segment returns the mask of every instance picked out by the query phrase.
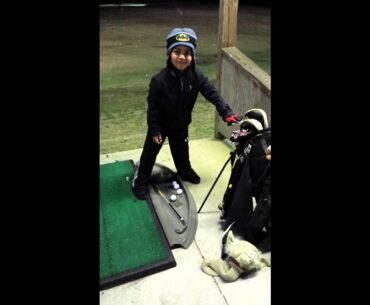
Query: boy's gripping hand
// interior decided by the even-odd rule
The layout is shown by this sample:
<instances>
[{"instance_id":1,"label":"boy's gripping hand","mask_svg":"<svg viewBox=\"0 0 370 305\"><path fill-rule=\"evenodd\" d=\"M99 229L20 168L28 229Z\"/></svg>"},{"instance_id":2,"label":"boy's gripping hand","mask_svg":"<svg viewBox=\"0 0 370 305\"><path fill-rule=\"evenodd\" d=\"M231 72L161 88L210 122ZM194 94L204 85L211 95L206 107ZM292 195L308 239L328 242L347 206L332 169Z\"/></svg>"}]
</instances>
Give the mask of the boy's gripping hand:
<instances>
[{"instance_id":1,"label":"boy's gripping hand","mask_svg":"<svg viewBox=\"0 0 370 305\"><path fill-rule=\"evenodd\" d=\"M225 122L229 125L236 125L238 123L242 120L242 116L238 114L233 114L226 116L224 119Z\"/></svg>"},{"instance_id":2,"label":"boy's gripping hand","mask_svg":"<svg viewBox=\"0 0 370 305\"><path fill-rule=\"evenodd\" d=\"M162 138L161 134L159 134L152 137L153 142L157 144L161 144L162 142Z\"/></svg>"}]
</instances>

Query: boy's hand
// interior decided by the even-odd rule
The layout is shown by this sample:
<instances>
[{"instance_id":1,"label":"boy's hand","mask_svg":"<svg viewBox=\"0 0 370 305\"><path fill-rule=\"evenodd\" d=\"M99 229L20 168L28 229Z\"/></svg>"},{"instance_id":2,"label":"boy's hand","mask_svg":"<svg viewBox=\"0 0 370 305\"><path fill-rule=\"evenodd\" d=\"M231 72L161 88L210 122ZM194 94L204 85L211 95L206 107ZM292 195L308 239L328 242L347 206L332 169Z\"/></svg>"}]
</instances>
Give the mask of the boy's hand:
<instances>
[{"instance_id":1,"label":"boy's hand","mask_svg":"<svg viewBox=\"0 0 370 305\"><path fill-rule=\"evenodd\" d=\"M238 114L233 114L231 115L230 115L224 118L224 121L229 125L236 124L242 120L242 116Z\"/></svg>"},{"instance_id":2,"label":"boy's hand","mask_svg":"<svg viewBox=\"0 0 370 305\"><path fill-rule=\"evenodd\" d=\"M162 138L161 134L160 134L153 136L152 139L156 144L161 144L162 142Z\"/></svg>"}]
</instances>

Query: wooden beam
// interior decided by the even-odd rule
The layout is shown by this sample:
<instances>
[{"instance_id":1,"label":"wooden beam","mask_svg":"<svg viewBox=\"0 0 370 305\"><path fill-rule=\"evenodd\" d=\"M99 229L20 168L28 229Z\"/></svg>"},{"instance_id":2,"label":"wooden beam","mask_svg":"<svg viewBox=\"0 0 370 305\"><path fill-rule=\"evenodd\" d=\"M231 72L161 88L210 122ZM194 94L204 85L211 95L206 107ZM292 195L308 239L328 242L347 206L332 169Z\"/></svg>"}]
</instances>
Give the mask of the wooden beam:
<instances>
[{"instance_id":1,"label":"wooden beam","mask_svg":"<svg viewBox=\"0 0 370 305\"><path fill-rule=\"evenodd\" d=\"M217 86L220 91L220 85L221 75L221 64L222 48L227 47L231 47L236 46L237 24L238 0L220 0L219 9L219 18L218 41L218 49L217 72Z\"/></svg>"},{"instance_id":2,"label":"wooden beam","mask_svg":"<svg viewBox=\"0 0 370 305\"><path fill-rule=\"evenodd\" d=\"M216 85L221 95L222 95L221 89L222 57L222 48L228 47L232 47L236 46L237 24L238 0L220 0L219 5L219 15L218 38L218 44L217 67L217 75L216 79L217 81ZM215 130L217 130L217 126L219 122L219 118L217 112L215 112ZM218 134L215 134L216 139Z\"/></svg>"}]
</instances>

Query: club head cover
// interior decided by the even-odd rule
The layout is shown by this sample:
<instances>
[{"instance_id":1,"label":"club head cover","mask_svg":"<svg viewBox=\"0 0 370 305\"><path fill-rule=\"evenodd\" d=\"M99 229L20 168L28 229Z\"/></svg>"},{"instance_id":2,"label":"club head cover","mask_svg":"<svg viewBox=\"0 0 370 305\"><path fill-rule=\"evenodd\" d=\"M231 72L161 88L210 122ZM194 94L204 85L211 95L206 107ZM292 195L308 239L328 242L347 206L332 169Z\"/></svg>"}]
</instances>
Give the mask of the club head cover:
<instances>
[{"instance_id":1,"label":"club head cover","mask_svg":"<svg viewBox=\"0 0 370 305\"><path fill-rule=\"evenodd\" d=\"M255 119L261 123L262 125L263 129L265 129L269 127L268 122L267 115L265 111L261 109L257 108L255 109L251 109L246 112L244 116L245 118L250 119Z\"/></svg>"},{"instance_id":2,"label":"club head cover","mask_svg":"<svg viewBox=\"0 0 370 305\"><path fill-rule=\"evenodd\" d=\"M254 133L255 132L259 131L264 129L263 126L258 120L254 119L245 119L241 122L240 126L240 130L245 129L245 130L249 130Z\"/></svg>"},{"instance_id":3,"label":"club head cover","mask_svg":"<svg viewBox=\"0 0 370 305\"><path fill-rule=\"evenodd\" d=\"M221 259L226 259L228 256L228 254L226 250L226 245L228 233L231 229L232 227L235 223L235 221L233 221L226 229L223 234L222 237L222 246L221 255Z\"/></svg>"}]
</instances>

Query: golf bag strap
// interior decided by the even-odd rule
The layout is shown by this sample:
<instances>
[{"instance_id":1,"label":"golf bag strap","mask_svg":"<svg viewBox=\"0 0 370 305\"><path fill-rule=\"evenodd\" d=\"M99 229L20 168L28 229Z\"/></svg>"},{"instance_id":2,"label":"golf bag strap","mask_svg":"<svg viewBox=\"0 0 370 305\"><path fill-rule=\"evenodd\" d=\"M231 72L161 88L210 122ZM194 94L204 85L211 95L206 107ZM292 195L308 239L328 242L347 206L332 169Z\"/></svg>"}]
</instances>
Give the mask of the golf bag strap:
<instances>
[{"instance_id":1,"label":"golf bag strap","mask_svg":"<svg viewBox=\"0 0 370 305\"><path fill-rule=\"evenodd\" d=\"M259 137L260 143L264 151L266 152L267 150L268 145L267 145L266 141L263 137Z\"/></svg>"},{"instance_id":2,"label":"golf bag strap","mask_svg":"<svg viewBox=\"0 0 370 305\"><path fill-rule=\"evenodd\" d=\"M235 160L236 155L236 151L235 150L231 152L230 151L230 155L231 167L233 168Z\"/></svg>"},{"instance_id":3,"label":"golf bag strap","mask_svg":"<svg viewBox=\"0 0 370 305\"><path fill-rule=\"evenodd\" d=\"M267 175L270 170L271 167L271 163L269 162L264 171L262 175L261 175L256 183L256 188L257 192L262 189L265 179Z\"/></svg>"},{"instance_id":4,"label":"golf bag strap","mask_svg":"<svg viewBox=\"0 0 370 305\"><path fill-rule=\"evenodd\" d=\"M257 192L262 189L264 182L265 179L269 170L270 170L271 164L269 161L263 173L259 178L256 183L256 188ZM265 152L267 151L268 145L265 138L262 136L261 135L267 132L270 133L271 133L271 131L269 127L268 129L265 129L260 131L255 135L259 135L259 141L262 147Z\"/></svg>"}]
</instances>

